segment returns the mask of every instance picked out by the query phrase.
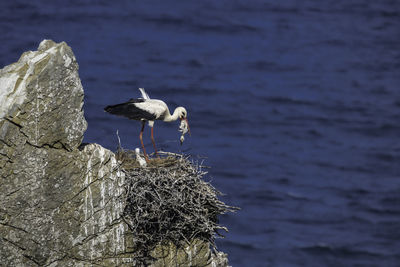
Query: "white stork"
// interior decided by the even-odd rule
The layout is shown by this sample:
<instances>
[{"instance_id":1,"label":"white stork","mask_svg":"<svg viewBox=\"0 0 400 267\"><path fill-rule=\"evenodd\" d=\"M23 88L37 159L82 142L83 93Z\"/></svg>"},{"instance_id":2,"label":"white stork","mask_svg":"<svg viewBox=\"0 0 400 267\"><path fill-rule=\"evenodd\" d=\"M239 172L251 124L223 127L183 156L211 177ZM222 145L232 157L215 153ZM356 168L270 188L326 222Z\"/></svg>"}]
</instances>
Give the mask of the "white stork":
<instances>
[{"instance_id":1,"label":"white stork","mask_svg":"<svg viewBox=\"0 0 400 267\"><path fill-rule=\"evenodd\" d=\"M105 111L112 114L126 117L130 119L136 120L140 120L142 124L141 130L139 136L146 161L148 161L148 157L144 146L142 137L146 121L148 121L148 124L151 129L151 138L155 151L156 156L157 152L156 145L154 139L154 132L153 128L155 120L161 120L167 122L176 121L178 118L185 121L187 125L190 134L190 130L187 118L187 110L183 107L177 107L171 115L167 105L161 100L154 99L150 99L149 97L143 88L139 88L142 98L135 99L131 99L127 102L119 104L109 106L105 107Z\"/></svg>"}]
</instances>

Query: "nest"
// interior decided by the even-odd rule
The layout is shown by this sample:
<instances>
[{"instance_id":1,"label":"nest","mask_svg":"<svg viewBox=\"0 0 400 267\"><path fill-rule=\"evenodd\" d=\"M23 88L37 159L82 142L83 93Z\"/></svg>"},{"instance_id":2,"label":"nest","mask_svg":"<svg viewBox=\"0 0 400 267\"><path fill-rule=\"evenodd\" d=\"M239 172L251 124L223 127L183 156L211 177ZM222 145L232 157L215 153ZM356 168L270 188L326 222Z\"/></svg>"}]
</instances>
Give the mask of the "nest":
<instances>
[{"instance_id":1,"label":"nest","mask_svg":"<svg viewBox=\"0 0 400 267\"><path fill-rule=\"evenodd\" d=\"M194 164L188 157L171 153L165 153L163 157L150 160L147 168L141 168L136 161L133 152L118 150L117 155L126 174L127 187L126 204L123 217L132 232L136 249L142 252L144 257L149 257L149 253L158 245L172 243L178 248L182 248L189 244L191 240L198 239L209 242L215 250L215 236L222 236L221 230L228 232L227 228L218 224L218 215L237 210L237 208L229 206L217 199L220 194L210 183L206 182L201 178L207 173L202 171L202 166Z\"/></svg>"}]
</instances>

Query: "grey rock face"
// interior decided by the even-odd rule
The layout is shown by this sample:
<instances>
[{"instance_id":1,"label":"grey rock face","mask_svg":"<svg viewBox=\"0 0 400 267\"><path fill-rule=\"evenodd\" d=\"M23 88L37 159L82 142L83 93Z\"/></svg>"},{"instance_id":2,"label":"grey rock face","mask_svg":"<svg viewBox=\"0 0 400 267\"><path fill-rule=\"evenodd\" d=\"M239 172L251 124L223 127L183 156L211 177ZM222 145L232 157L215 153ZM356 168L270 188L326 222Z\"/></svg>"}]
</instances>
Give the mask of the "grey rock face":
<instances>
[{"instance_id":1,"label":"grey rock face","mask_svg":"<svg viewBox=\"0 0 400 267\"><path fill-rule=\"evenodd\" d=\"M70 48L64 43L57 44L52 41L46 40L40 44L38 51L24 53L17 63L12 64L0 70L0 237L0 266L32 266L59 265L68 266L85 265L109 255L116 255L124 251L124 235L126 227L121 221L120 215L123 210L124 175L119 170L114 154L95 143L79 149L87 124L83 115L83 90L78 73L78 65Z\"/></svg>"},{"instance_id":2,"label":"grey rock face","mask_svg":"<svg viewBox=\"0 0 400 267\"><path fill-rule=\"evenodd\" d=\"M0 70L0 117L19 127L20 133L24 135L27 142L36 147L48 146L57 148L64 147L69 150L76 148L80 145L87 126L82 109L84 92L78 74L78 65L71 49L64 42L57 44L49 40L43 40L36 52L31 51L23 53L19 61ZM3 124L0 130L0 136L2 140L9 133L7 124Z\"/></svg>"},{"instance_id":3,"label":"grey rock face","mask_svg":"<svg viewBox=\"0 0 400 267\"><path fill-rule=\"evenodd\" d=\"M116 160L114 153L96 144L92 144L80 147L87 125L82 111L83 101L83 90L78 73L78 65L71 49L63 42L57 44L49 40L43 40L37 51L24 53L18 61L0 70L0 266L92 266L98 264L102 266L130 266L134 265L132 246L133 237L129 233L128 228L121 217L125 206L125 176ZM224 266L219 263L224 257L211 254L208 244L203 245L202 253L204 261L193 256L202 265ZM184 262L172 257L170 262L175 266L188 266L187 256ZM160 259L153 266L163 266L164 259ZM197 244L194 250L188 246L188 251L196 251Z\"/></svg>"}]
</instances>

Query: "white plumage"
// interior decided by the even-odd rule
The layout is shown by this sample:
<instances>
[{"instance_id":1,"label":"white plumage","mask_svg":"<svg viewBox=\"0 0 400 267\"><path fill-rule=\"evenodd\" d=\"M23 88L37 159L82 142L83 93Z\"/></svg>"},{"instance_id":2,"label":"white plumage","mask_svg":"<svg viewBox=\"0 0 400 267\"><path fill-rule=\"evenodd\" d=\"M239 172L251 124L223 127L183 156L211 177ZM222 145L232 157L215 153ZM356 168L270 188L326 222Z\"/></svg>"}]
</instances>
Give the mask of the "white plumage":
<instances>
[{"instance_id":1,"label":"white plumage","mask_svg":"<svg viewBox=\"0 0 400 267\"><path fill-rule=\"evenodd\" d=\"M139 90L141 93L143 99L150 99L150 98L146 92L145 92L144 88L139 88Z\"/></svg>"},{"instance_id":2,"label":"white plumage","mask_svg":"<svg viewBox=\"0 0 400 267\"><path fill-rule=\"evenodd\" d=\"M141 149L137 148L135 149L136 159L141 167L146 167L147 165L146 160L140 156L140 150Z\"/></svg>"}]
</instances>

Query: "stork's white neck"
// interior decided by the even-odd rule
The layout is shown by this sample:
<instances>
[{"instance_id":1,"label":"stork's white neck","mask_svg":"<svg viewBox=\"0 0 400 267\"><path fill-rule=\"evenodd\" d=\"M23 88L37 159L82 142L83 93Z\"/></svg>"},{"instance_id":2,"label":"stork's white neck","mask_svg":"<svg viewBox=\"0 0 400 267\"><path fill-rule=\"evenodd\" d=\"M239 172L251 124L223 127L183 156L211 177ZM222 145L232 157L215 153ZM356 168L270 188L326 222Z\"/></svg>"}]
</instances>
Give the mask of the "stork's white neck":
<instances>
[{"instance_id":1,"label":"stork's white neck","mask_svg":"<svg viewBox=\"0 0 400 267\"><path fill-rule=\"evenodd\" d=\"M180 112L182 108L183 107L177 107L174 111L172 115L170 113L168 109L167 108L166 115L163 120L163 121L168 122L175 121L179 118Z\"/></svg>"}]
</instances>

